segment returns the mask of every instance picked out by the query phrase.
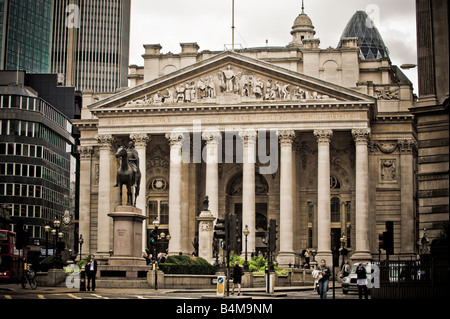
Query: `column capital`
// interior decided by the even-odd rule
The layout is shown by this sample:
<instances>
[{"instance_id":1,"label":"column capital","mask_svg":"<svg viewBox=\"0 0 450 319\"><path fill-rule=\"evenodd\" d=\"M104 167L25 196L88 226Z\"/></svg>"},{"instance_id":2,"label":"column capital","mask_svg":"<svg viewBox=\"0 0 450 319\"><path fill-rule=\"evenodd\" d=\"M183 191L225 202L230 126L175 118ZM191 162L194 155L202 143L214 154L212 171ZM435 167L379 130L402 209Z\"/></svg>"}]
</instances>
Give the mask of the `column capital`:
<instances>
[{"instance_id":1,"label":"column capital","mask_svg":"<svg viewBox=\"0 0 450 319\"><path fill-rule=\"evenodd\" d=\"M94 147L92 146L78 146L77 150L80 155L80 159L90 159L92 156L94 152Z\"/></svg>"},{"instance_id":2,"label":"column capital","mask_svg":"<svg viewBox=\"0 0 450 319\"><path fill-rule=\"evenodd\" d=\"M135 142L136 146L138 146L145 147L148 142L150 141L150 137L147 134L143 133L137 133L133 134L130 134L130 139Z\"/></svg>"},{"instance_id":3,"label":"column capital","mask_svg":"<svg viewBox=\"0 0 450 319\"><path fill-rule=\"evenodd\" d=\"M206 141L206 143L218 143L219 139L221 139L222 135L220 131L206 131L202 133L202 139Z\"/></svg>"},{"instance_id":4,"label":"column capital","mask_svg":"<svg viewBox=\"0 0 450 319\"><path fill-rule=\"evenodd\" d=\"M256 141L257 134L256 130L252 129L245 129L240 131L239 132L239 137L243 140L244 144L249 143L255 143Z\"/></svg>"},{"instance_id":5,"label":"column capital","mask_svg":"<svg viewBox=\"0 0 450 319\"><path fill-rule=\"evenodd\" d=\"M352 129L352 134L356 144L360 144L367 143L369 140L371 135L371 131L370 128L365 128L361 129Z\"/></svg>"},{"instance_id":6,"label":"column capital","mask_svg":"<svg viewBox=\"0 0 450 319\"><path fill-rule=\"evenodd\" d=\"M330 129L321 129L317 130L314 130L314 135L316 138L318 143L328 143L330 142L333 135L333 131Z\"/></svg>"},{"instance_id":7,"label":"column capital","mask_svg":"<svg viewBox=\"0 0 450 319\"><path fill-rule=\"evenodd\" d=\"M412 139L406 139L400 140L399 139L397 144L400 152L413 153L417 153L418 148L418 144L416 140L411 138Z\"/></svg>"},{"instance_id":8,"label":"column capital","mask_svg":"<svg viewBox=\"0 0 450 319\"><path fill-rule=\"evenodd\" d=\"M292 146L292 143L295 137L295 131L293 130L278 130L277 135L279 138L281 147L282 146Z\"/></svg>"},{"instance_id":9,"label":"column capital","mask_svg":"<svg viewBox=\"0 0 450 319\"><path fill-rule=\"evenodd\" d=\"M170 133L166 133L165 137L168 139L171 147L173 146L177 146L181 147L184 137L184 134L181 132L172 132Z\"/></svg>"},{"instance_id":10,"label":"column capital","mask_svg":"<svg viewBox=\"0 0 450 319\"><path fill-rule=\"evenodd\" d=\"M114 137L110 134L100 134L96 136L96 138L99 144L101 149L111 149L112 146L114 142Z\"/></svg>"}]
</instances>

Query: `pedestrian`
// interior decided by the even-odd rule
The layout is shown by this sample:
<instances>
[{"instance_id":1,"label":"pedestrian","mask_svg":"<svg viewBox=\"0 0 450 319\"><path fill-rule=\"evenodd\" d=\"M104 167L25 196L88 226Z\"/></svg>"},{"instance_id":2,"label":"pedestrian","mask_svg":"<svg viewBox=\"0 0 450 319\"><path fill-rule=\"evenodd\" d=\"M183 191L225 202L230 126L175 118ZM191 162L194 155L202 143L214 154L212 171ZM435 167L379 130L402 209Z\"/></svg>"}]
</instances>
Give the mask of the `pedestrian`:
<instances>
[{"instance_id":1,"label":"pedestrian","mask_svg":"<svg viewBox=\"0 0 450 319\"><path fill-rule=\"evenodd\" d=\"M242 277L244 274L243 270L239 265L239 261L236 261L233 270L233 280L232 295L234 295L235 286L237 283L238 287L238 296L240 295L241 289L241 285Z\"/></svg>"},{"instance_id":2,"label":"pedestrian","mask_svg":"<svg viewBox=\"0 0 450 319\"><path fill-rule=\"evenodd\" d=\"M350 264L349 266L348 261L345 261L343 265L342 264L341 272L341 276L342 274L341 278L346 277L349 275L350 271Z\"/></svg>"},{"instance_id":3,"label":"pedestrian","mask_svg":"<svg viewBox=\"0 0 450 319\"><path fill-rule=\"evenodd\" d=\"M94 293L96 287L95 282L97 270L97 262L95 259L95 255L93 254L91 254L91 258L90 259L87 263L85 267L87 279L87 291L90 291L91 282L92 280L92 290Z\"/></svg>"},{"instance_id":4,"label":"pedestrian","mask_svg":"<svg viewBox=\"0 0 450 319\"><path fill-rule=\"evenodd\" d=\"M146 265L149 265L150 263L150 259L147 253L145 252L143 252L143 257L145 260L146 261Z\"/></svg>"},{"instance_id":5,"label":"pedestrian","mask_svg":"<svg viewBox=\"0 0 450 319\"><path fill-rule=\"evenodd\" d=\"M305 261L307 264L310 264L310 254L309 249L306 249L304 253Z\"/></svg>"},{"instance_id":6,"label":"pedestrian","mask_svg":"<svg viewBox=\"0 0 450 319\"><path fill-rule=\"evenodd\" d=\"M318 270L319 270L321 277L318 282L319 289L320 299L326 299L327 295L327 292L329 284L329 278L331 274L330 268L326 265L326 260L322 259Z\"/></svg>"},{"instance_id":7,"label":"pedestrian","mask_svg":"<svg viewBox=\"0 0 450 319\"><path fill-rule=\"evenodd\" d=\"M357 283L359 295L359 299L362 299L362 294L364 290L364 293L365 299L368 299L367 279L367 273L365 267L363 266L368 264L366 263L359 263L357 269L356 268L357 279Z\"/></svg>"}]
</instances>

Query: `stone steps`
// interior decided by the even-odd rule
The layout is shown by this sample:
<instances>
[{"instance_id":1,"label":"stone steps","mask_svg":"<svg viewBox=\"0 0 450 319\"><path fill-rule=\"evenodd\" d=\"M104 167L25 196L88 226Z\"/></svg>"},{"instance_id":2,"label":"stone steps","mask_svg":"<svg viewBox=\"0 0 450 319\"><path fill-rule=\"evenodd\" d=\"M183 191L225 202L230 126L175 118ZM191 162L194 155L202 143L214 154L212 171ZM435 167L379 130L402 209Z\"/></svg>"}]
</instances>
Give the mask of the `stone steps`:
<instances>
[{"instance_id":1,"label":"stone steps","mask_svg":"<svg viewBox=\"0 0 450 319\"><path fill-rule=\"evenodd\" d=\"M147 278L137 279L132 279L120 278L114 279L110 278L106 279L102 278L103 279L96 279L96 286L100 288L135 288L139 289L142 288L150 288Z\"/></svg>"}]
</instances>

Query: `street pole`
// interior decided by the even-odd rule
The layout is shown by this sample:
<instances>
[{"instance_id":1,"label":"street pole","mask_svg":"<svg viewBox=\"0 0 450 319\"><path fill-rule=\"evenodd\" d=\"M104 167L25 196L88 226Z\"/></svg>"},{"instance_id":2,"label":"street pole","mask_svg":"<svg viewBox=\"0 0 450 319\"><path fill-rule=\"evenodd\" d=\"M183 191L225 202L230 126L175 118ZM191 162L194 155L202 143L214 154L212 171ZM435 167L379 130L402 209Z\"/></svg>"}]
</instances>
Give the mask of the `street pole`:
<instances>
[{"instance_id":1,"label":"street pole","mask_svg":"<svg viewBox=\"0 0 450 319\"><path fill-rule=\"evenodd\" d=\"M331 236L332 256L332 266L333 270L332 274L333 278L333 301L335 298L335 265L334 260L335 262L335 256L336 248L334 244L334 237L332 232L330 235Z\"/></svg>"},{"instance_id":2,"label":"street pole","mask_svg":"<svg viewBox=\"0 0 450 319\"><path fill-rule=\"evenodd\" d=\"M230 212L226 211L226 217L225 221L226 227L225 225L226 235L225 242L226 248L226 252L227 258L226 256L227 270L226 280L227 298L229 295L229 288L230 268L230 264L229 266L230 260L230 240L229 236L230 232L229 222L230 218L229 213Z\"/></svg>"}]
</instances>

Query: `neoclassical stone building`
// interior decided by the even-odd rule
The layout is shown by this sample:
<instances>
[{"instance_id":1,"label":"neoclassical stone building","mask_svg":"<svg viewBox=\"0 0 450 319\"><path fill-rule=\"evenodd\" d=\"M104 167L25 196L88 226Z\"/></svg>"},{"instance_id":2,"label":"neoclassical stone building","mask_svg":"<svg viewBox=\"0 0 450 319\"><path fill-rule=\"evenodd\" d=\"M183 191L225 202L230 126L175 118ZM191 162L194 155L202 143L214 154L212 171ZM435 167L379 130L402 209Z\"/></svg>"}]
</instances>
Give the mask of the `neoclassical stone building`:
<instances>
[{"instance_id":1,"label":"neoclassical stone building","mask_svg":"<svg viewBox=\"0 0 450 319\"><path fill-rule=\"evenodd\" d=\"M371 48L371 56L365 54L358 46L365 38L344 33L337 48L320 49L311 19L302 11L295 20L291 33L294 39L285 47L268 47L219 52L201 51L196 43L181 43L182 52L178 54L160 54L161 45L145 45L144 67L131 66L129 78L132 84L130 88L110 96L84 95L93 103L83 110L82 119L74 122L81 132L80 159L80 232L85 240L84 252L93 251L106 258L112 248L112 220L108 215L118 203L118 189L113 187L118 166L115 156L116 149L132 140L139 155L142 178L137 205L148 217L143 229L143 250L149 246L146 239L155 219L159 221L159 231L172 236L169 242L162 240L158 251L168 249L170 254L191 254L199 234L198 218L206 195L209 200L209 209L214 217L221 217L227 212L237 215L241 231L248 225L248 252L266 250L265 240L269 219L276 219L278 227L277 260L282 265L301 263L301 252L307 248L317 250L317 258L331 259L332 243L340 245L340 240L345 234L345 244L354 260L378 258L378 235L385 230L385 221L394 221L394 247L397 258L409 258L417 253L417 212L415 172L417 168L417 136L413 117L409 110L413 103L412 85L396 66L392 65L387 53L376 54L384 45L377 31L370 35L376 37L380 46ZM356 30L368 24L353 26L345 30Z\"/></svg>"}]
</instances>

